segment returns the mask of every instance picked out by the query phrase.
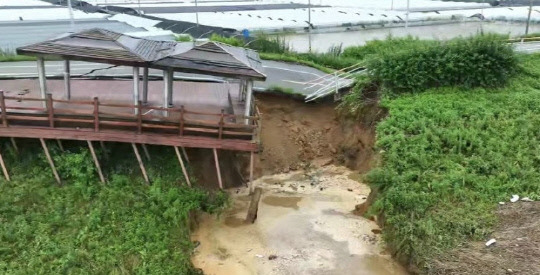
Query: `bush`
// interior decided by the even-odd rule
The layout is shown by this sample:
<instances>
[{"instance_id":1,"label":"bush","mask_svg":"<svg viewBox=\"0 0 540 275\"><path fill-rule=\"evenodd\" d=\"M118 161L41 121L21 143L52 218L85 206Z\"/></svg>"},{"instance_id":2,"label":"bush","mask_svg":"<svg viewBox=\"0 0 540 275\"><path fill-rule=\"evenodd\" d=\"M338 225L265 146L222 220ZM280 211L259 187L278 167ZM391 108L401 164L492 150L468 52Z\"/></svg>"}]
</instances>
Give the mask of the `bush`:
<instances>
[{"instance_id":1,"label":"bush","mask_svg":"<svg viewBox=\"0 0 540 275\"><path fill-rule=\"evenodd\" d=\"M366 44L362 46L354 46L345 48L342 55L344 57L350 58L354 58L360 60L364 60L377 55L400 52L401 51L407 51L413 49L437 44L437 41L433 40L421 40L416 37L409 36L401 38L396 38L389 36L384 40L374 40L366 42Z\"/></svg>"},{"instance_id":2,"label":"bush","mask_svg":"<svg viewBox=\"0 0 540 275\"><path fill-rule=\"evenodd\" d=\"M384 215L385 226L384 236L389 246L403 258L408 258L413 263L429 270L429 262L460 243L470 240L486 240L495 221L494 211L499 201L507 201L512 194L540 199L540 160L538 153L540 118L540 55L523 57L522 62L524 71L503 89L493 90L480 88L470 89L445 87L430 89L420 94L406 94L393 98L385 97L381 104L390 110L389 116L377 126L377 146L381 151L382 165L367 175L367 181L379 190L379 196L370 211ZM462 47L472 42L460 42Z\"/></svg>"},{"instance_id":3,"label":"bush","mask_svg":"<svg viewBox=\"0 0 540 275\"><path fill-rule=\"evenodd\" d=\"M444 42L430 43L409 48L405 51L391 52L385 52L370 60L368 67L374 81L380 82L383 88L394 93L413 92L422 91L434 87L440 87L449 86L469 88L480 87L498 87L506 84L510 77L515 74L517 66L516 58L511 46L501 40L499 35L478 35L470 38L460 38Z\"/></svg>"}]
</instances>

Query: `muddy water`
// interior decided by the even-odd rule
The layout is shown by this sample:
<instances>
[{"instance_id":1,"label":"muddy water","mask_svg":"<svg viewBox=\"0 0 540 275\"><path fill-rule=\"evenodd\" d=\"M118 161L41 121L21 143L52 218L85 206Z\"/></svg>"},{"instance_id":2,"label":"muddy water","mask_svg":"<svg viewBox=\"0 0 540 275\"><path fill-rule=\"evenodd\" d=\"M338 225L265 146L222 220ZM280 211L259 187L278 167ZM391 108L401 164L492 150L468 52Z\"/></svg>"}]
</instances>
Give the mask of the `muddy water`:
<instances>
[{"instance_id":1,"label":"muddy water","mask_svg":"<svg viewBox=\"0 0 540 275\"><path fill-rule=\"evenodd\" d=\"M295 172L264 177L257 180L255 184L263 188L264 192L259 206L258 219L254 224L244 224L249 201L246 189L230 190L233 201L231 208L219 217L206 215L201 218L199 228L193 235L193 239L201 243L192 259L195 266L202 269L205 274L270 274L311 274L315 275L330 274L362 274L369 275L406 274L404 270L385 253L380 235L374 234L371 229L379 229L375 223L352 213L356 205L365 201L370 191L368 187L354 180L351 171L341 167L329 166L306 172Z\"/></svg>"}]
</instances>

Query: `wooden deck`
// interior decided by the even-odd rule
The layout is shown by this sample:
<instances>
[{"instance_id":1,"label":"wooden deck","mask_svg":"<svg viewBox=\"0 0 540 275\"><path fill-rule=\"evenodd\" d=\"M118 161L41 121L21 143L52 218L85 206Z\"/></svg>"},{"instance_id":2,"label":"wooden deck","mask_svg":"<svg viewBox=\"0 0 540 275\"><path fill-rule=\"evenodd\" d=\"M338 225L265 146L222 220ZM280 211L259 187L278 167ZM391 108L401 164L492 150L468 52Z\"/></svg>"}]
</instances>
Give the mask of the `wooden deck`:
<instances>
[{"instance_id":1,"label":"wooden deck","mask_svg":"<svg viewBox=\"0 0 540 275\"><path fill-rule=\"evenodd\" d=\"M248 117L227 112L224 108L219 112L207 112L182 106L167 108L139 104L138 106L113 102L101 102L97 96L91 100L68 100L54 99L50 93L45 100L40 98L23 96L6 96L0 91L1 122L0 131L0 137L38 138L120 142L202 148L208 148L256 152L259 148L258 136L260 128L260 121L258 115Z\"/></svg>"}]
</instances>

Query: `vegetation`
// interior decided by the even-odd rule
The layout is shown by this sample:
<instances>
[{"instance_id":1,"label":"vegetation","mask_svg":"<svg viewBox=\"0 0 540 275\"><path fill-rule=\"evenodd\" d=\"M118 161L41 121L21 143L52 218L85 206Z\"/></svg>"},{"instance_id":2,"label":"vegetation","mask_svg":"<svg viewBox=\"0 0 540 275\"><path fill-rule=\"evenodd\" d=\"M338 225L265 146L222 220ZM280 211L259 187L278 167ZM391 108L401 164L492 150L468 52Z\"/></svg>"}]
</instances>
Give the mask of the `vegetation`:
<instances>
[{"instance_id":1,"label":"vegetation","mask_svg":"<svg viewBox=\"0 0 540 275\"><path fill-rule=\"evenodd\" d=\"M434 41L420 47L413 45L404 51L386 51L371 60L368 67L373 80L381 84L382 89L396 93L421 91L434 87L457 86L468 88L479 87L495 87L504 85L515 72L517 64L516 59L511 46L500 41L500 36L492 35L480 35L470 38L458 38L446 42Z\"/></svg>"},{"instance_id":2,"label":"vegetation","mask_svg":"<svg viewBox=\"0 0 540 275\"><path fill-rule=\"evenodd\" d=\"M540 126L540 55L515 56L502 40L490 35L481 35L473 38L462 38L446 42L431 42L420 46L415 42L402 51L394 51L391 45L378 45L384 51L344 50L365 57L374 52L368 63L371 74L361 77L353 93L346 96L340 107L342 112L354 112L362 109L368 92L378 91L381 105L389 110L389 116L377 126L377 147L381 153L380 167L372 170L365 179L379 191L378 198L371 209L371 213L384 215L384 238L399 257L429 271L430 262L446 251L467 240L485 240L496 220L494 211L499 201L506 201L513 193L540 200L539 146L540 138L537 133Z\"/></svg>"},{"instance_id":3,"label":"vegetation","mask_svg":"<svg viewBox=\"0 0 540 275\"><path fill-rule=\"evenodd\" d=\"M3 153L13 178L11 182L2 181L0 185L0 269L3 274L197 274L189 261L193 245L189 238L189 216L192 211L202 210L213 213L221 208L227 199L222 193L214 195L196 188L185 188L174 154L169 148L151 147L152 161L148 171L154 183L149 186L142 182L136 161L125 156L132 153L128 145L117 145L112 148L111 159L103 163L110 182L102 185L97 178L92 160L87 149L76 142L63 144L68 151L60 153L56 147L52 148L54 159L64 182L63 186L56 185L44 156L36 153L40 151L39 143L28 142L21 147L23 151L17 157L8 146L3 146Z\"/></svg>"},{"instance_id":4,"label":"vegetation","mask_svg":"<svg viewBox=\"0 0 540 275\"><path fill-rule=\"evenodd\" d=\"M178 35L175 37L175 41L180 42L191 42L193 41L193 37L191 35L187 34L185 35Z\"/></svg>"},{"instance_id":5,"label":"vegetation","mask_svg":"<svg viewBox=\"0 0 540 275\"><path fill-rule=\"evenodd\" d=\"M9 51L7 51L0 49L0 62L5 62L24 61L32 61L36 60L36 58L32 56L18 55L16 53Z\"/></svg>"},{"instance_id":6,"label":"vegetation","mask_svg":"<svg viewBox=\"0 0 540 275\"><path fill-rule=\"evenodd\" d=\"M262 59L290 62L311 66L326 72L331 72L335 69L339 70L353 65L358 63L357 59L346 57L342 57L341 54L342 53L341 46L333 47L326 53L299 53L292 51L287 41L283 38L279 36L270 36L262 34L258 34L254 40L246 41L241 38L235 37L224 37L215 34L209 39L234 46L245 47L258 51Z\"/></svg>"}]
</instances>

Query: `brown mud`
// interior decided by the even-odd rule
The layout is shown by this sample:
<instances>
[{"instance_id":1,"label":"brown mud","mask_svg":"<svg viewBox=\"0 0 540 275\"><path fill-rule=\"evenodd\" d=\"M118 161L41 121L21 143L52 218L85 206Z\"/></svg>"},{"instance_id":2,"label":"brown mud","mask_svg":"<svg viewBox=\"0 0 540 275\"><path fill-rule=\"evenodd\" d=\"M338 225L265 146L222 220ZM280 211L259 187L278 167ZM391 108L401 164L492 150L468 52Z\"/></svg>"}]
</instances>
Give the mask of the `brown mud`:
<instances>
[{"instance_id":1,"label":"brown mud","mask_svg":"<svg viewBox=\"0 0 540 275\"><path fill-rule=\"evenodd\" d=\"M230 190L233 206L219 217L203 215L198 228L192 236L193 241L201 242L192 259L195 266L202 269L205 274L233 274L237 275L248 274L280 275L287 274L339 275L343 274L362 275L397 275L406 274L402 267L395 263L385 249L379 233L380 229L376 223L353 213L354 206L365 201L370 191L367 186L352 179L349 175L355 173L344 167L330 165L305 171L298 171L261 177L254 183L265 191L260 202L258 218L254 224L244 223L249 203L248 189L244 188Z\"/></svg>"},{"instance_id":2,"label":"brown mud","mask_svg":"<svg viewBox=\"0 0 540 275\"><path fill-rule=\"evenodd\" d=\"M385 116L386 112L375 105L368 107L360 119L345 119L338 116L335 103L329 103L307 104L301 101L268 95L258 95L256 101L263 118L261 137L263 148L258 161L256 175L260 176L303 169L312 165L333 163L340 164L360 172L367 172L373 165L375 134L375 123Z\"/></svg>"}]
</instances>

